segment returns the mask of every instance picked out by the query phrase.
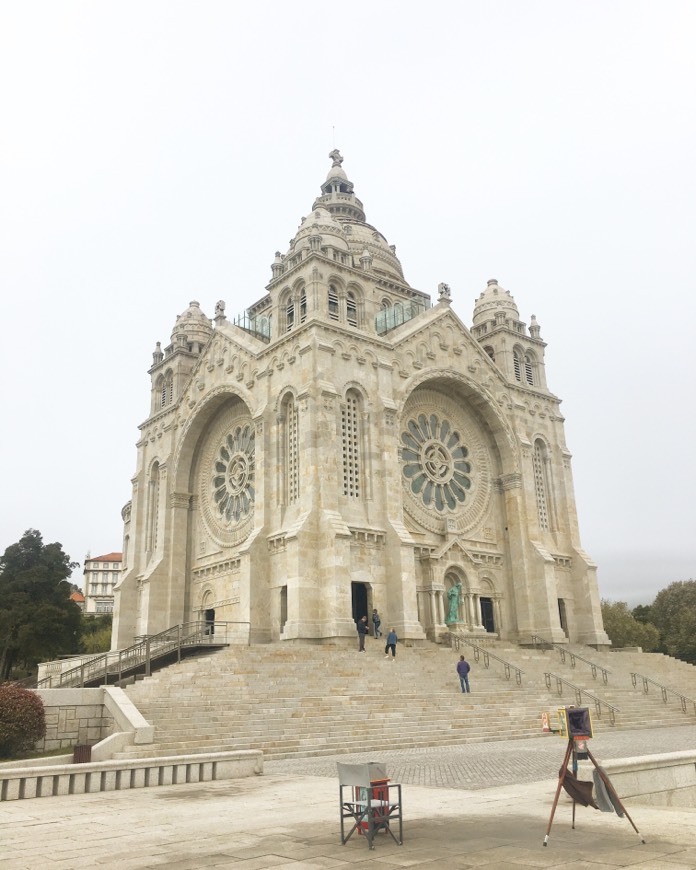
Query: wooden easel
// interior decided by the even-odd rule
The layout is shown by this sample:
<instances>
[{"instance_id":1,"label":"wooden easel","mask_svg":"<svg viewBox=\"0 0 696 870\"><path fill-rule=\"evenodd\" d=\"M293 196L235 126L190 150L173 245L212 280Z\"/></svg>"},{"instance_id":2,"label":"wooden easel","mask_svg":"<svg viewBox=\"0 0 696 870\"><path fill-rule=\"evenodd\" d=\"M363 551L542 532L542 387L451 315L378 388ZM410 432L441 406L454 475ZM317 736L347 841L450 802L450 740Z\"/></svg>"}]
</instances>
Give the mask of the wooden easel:
<instances>
[{"instance_id":1,"label":"wooden easel","mask_svg":"<svg viewBox=\"0 0 696 870\"><path fill-rule=\"evenodd\" d=\"M573 737L569 737L564 759L559 775L559 779L553 803L550 818L542 846L547 846L556 808L565 777L568 772L568 762L572 760L572 772L576 778L578 768L577 759L577 750L575 741ZM607 790L615 808L620 808L640 838L642 845L646 842L641 835L606 774L599 766L588 748L584 750L597 771ZM575 829L575 817L576 799L572 801L572 829Z\"/></svg>"}]
</instances>

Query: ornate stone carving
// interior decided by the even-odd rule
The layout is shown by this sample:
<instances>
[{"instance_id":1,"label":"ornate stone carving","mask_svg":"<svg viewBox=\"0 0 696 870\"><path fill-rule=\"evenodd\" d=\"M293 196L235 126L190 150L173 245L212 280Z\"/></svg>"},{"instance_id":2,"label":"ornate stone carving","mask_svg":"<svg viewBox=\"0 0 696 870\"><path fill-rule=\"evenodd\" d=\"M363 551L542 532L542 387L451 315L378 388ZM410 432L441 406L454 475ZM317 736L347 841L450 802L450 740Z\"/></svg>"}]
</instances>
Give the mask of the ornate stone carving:
<instances>
[{"instance_id":1,"label":"ornate stone carving","mask_svg":"<svg viewBox=\"0 0 696 870\"><path fill-rule=\"evenodd\" d=\"M434 390L423 389L417 391L407 404L402 421L400 443L403 482L406 496L404 504L406 511L420 526L440 534L467 532L480 520L489 503L491 491L490 457L478 423L465 412L461 405L449 397Z\"/></svg>"}]
</instances>

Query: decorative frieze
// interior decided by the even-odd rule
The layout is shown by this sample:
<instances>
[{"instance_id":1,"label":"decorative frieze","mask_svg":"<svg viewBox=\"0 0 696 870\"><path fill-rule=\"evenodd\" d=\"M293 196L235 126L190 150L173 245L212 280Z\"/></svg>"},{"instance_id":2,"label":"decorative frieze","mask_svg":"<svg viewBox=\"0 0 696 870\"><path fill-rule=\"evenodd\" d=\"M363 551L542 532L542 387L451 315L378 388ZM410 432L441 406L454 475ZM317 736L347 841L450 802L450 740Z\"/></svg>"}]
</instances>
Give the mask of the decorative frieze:
<instances>
[{"instance_id":1,"label":"decorative frieze","mask_svg":"<svg viewBox=\"0 0 696 870\"><path fill-rule=\"evenodd\" d=\"M213 579L224 574L232 574L239 573L241 564L241 558L228 559L211 565L201 567L192 571L192 575L194 582L201 582L207 579Z\"/></svg>"},{"instance_id":2,"label":"decorative frieze","mask_svg":"<svg viewBox=\"0 0 696 870\"><path fill-rule=\"evenodd\" d=\"M285 534L281 534L268 538L268 549L271 554L274 554L285 550L287 546L287 540Z\"/></svg>"},{"instance_id":3,"label":"decorative frieze","mask_svg":"<svg viewBox=\"0 0 696 870\"><path fill-rule=\"evenodd\" d=\"M386 536L384 532L369 529L350 527L351 539L351 544L380 549L384 547L386 540Z\"/></svg>"}]
</instances>

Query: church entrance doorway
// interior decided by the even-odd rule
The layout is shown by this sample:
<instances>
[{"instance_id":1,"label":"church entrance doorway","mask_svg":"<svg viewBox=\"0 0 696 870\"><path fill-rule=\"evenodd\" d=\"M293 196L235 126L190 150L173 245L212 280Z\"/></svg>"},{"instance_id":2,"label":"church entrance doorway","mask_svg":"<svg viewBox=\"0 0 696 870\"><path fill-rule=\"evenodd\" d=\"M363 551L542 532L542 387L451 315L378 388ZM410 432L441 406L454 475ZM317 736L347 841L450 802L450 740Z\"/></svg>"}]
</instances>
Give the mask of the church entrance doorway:
<instances>
[{"instance_id":1,"label":"church entrance doorway","mask_svg":"<svg viewBox=\"0 0 696 870\"><path fill-rule=\"evenodd\" d=\"M564 599L558 599L559 617L560 624L563 631L567 638L569 635L567 621L566 605Z\"/></svg>"},{"instance_id":2,"label":"church entrance doorway","mask_svg":"<svg viewBox=\"0 0 696 870\"><path fill-rule=\"evenodd\" d=\"M205 633L210 635L214 635L215 609L211 609L204 610L204 620L206 628Z\"/></svg>"},{"instance_id":3,"label":"church entrance doorway","mask_svg":"<svg viewBox=\"0 0 696 870\"><path fill-rule=\"evenodd\" d=\"M287 619L287 586L285 585L280 588L280 632L283 632Z\"/></svg>"},{"instance_id":4,"label":"church entrance doorway","mask_svg":"<svg viewBox=\"0 0 696 870\"><path fill-rule=\"evenodd\" d=\"M495 633L495 627L493 603L492 599L487 597L480 597L481 622L487 633Z\"/></svg>"},{"instance_id":5,"label":"church entrance doorway","mask_svg":"<svg viewBox=\"0 0 696 870\"><path fill-rule=\"evenodd\" d=\"M352 612L353 621L357 623L362 616L368 616L368 597L366 584L359 582L351 582Z\"/></svg>"}]
</instances>

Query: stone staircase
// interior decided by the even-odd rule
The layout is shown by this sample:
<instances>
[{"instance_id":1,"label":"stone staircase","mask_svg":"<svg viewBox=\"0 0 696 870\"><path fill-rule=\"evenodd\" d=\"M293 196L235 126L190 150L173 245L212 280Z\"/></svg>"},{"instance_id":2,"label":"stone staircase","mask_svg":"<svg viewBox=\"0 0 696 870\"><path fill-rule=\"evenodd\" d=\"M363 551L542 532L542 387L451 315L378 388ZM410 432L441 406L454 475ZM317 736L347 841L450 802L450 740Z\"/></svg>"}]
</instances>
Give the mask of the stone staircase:
<instances>
[{"instance_id":1,"label":"stone staircase","mask_svg":"<svg viewBox=\"0 0 696 870\"><path fill-rule=\"evenodd\" d=\"M558 652L529 649L493 641L487 648L524 671L521 685L504 677L502 665L492 660L488 669L476 662L473 649L462 648L472 665L472 695L462 695L455 670L458 653L434 644L416 648L399 645L396 662L384 658L382 643L368 637L366 653L337 646L272 644L247 647L233 646L203 658L188 659L129 687L126 691L145 718L155 726L155 746L132 747L115 759L260 748L267 759L383 750L387 746L424 747L541 736L540 712L576 702L573 690L565 689L562 697L546 688L544 672L554 672L617 707L616 728L656 727L694 721L694 715L684 715L677 700L664 704L657 688L648 695L631 685L630 670L637 670L688 695L687 685L696 687L696 669L662 656L625 653L599 653L583 646L570 649L610 670L608 685L592 677L590 667L577 659L575 669L562 663ZM591 701L582 702L591 708L596 732L611 727L606 709L598 719Z\"/></svg>"}]
</instances>

